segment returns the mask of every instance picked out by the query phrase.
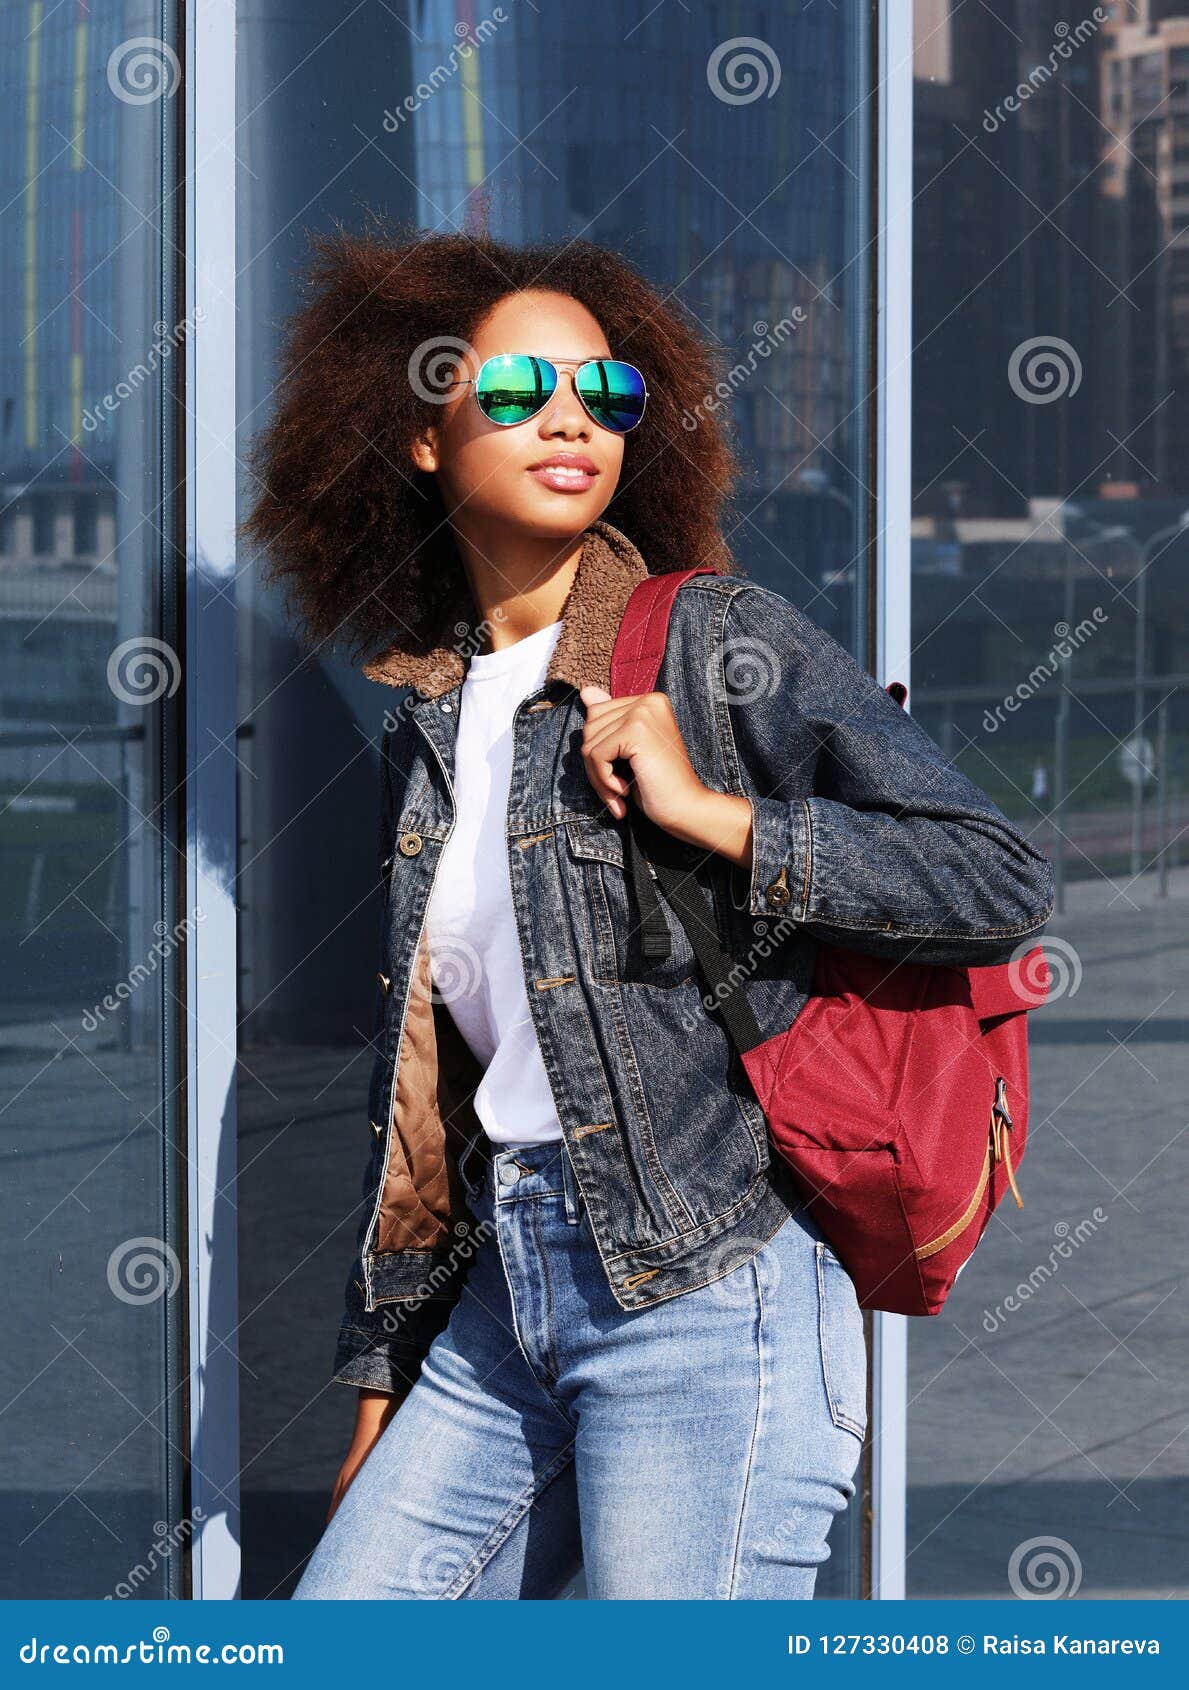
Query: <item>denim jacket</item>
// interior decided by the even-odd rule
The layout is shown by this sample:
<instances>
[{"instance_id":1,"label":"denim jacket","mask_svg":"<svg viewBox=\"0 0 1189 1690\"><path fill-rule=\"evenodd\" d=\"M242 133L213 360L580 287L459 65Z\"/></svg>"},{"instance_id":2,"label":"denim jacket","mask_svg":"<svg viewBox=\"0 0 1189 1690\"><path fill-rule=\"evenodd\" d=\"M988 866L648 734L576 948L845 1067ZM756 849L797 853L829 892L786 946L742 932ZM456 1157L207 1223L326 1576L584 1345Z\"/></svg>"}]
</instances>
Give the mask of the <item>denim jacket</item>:
<instances>
[{"instance_id":1,"label":"denim jacket","mask_svg":"<svg viewBox=\"0 0 1189 1690\"><path fill-rule=\"evenodd\" d=\"M796 1201L724 1026L708 1004L687 938L672 916L668 957L644 956L622 829L590 787L581 755L583 684L608 686L611 654L625 602L648 568L626 535L604 520L589 528L544 685L516 708L506 829L509 873L529 1006L569 1156L614 1300L626 1311L677 1296L729 1274L769 1239ZM1000 964L1037 937L1053 910L1051 864L839 643L781 595L736 575L698 575L678 592L658 688L668 694L694 770L708 787L748 798L754 830L750 868L689 847L685 864L709 895L761 1027L775 1032L791 1023L808 997L818 943L835 943L882 958L964 966ZM342 1382L398 1392L413 1380L432 1336L445 1324L478 1241L459 1162L488 1152L471 1100L482 1074L430 984L424 920L439 860L454 823L453 759L466 651L478 648L470 603L453 606L430 650L397 647L364 668L372 680L396 688L381 749L383 914L362 1210L333 1375Z\"/></svg>"}]
</instances>

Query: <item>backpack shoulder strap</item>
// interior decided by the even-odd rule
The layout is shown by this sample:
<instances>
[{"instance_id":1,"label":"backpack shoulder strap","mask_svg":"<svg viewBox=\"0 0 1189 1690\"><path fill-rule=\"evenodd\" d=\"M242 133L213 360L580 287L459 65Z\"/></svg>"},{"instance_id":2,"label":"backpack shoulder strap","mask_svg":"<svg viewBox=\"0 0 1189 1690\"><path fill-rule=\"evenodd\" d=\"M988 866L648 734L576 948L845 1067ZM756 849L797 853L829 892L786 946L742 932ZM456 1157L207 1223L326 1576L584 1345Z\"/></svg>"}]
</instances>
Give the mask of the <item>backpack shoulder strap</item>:
<instances>
[{"instance_id":1,"label":"backpack shoulder strap","mask_svg":"<svg viewBox=\"0 0 1189 1690\"><path fill-rule=\"evenodd\" d=\"M649 575L634 588L623 613L612 656L610 671L610 691L613 697L631 696L654 691L665 650L673 604L679 587L694 574L718 572L709 566ZM625 863L633 880L639 915L639 935L643 956L661 960L671 953L671 935L660 903L655 875L635 835L631 808L623 828Z\"/></svg>"},{"instance_id":2,"label":"backpack shoulder strap","mask_svg":"<svg viewBox=\"0 0 1189 1690\"><path fill-rule=\"evenodd\" d=\"M693 576L704 573L718 574L712 566L698 566L649 576L635 587L625 608L612 657L610 690L613 697L630 696L653 691L664 654L674 600L681 585Z\"/></svg>"},{"instance_id":3,"label":"backpack shoulder strap","mask_svg":"<svg viewBox=\"0 0 1189 1690\"><path fill-rule=\"evenodd\" d=\"M760 1043L762 1036L744 991L735 991L731 962L721 946L710 902L688 872L665 861L664 834L629 805L624 831L625 862L633 879L640 916L640 936L644 956L661 959L670 955L671 939L658 896L659 887L687 935L706 980L710 983L728 1033L740 1051ZM635 588L625 609L612 658L610 690L613 696L629 696L654 690L664 654L674 601L682 584L696 574L719 572L708 565L650 576Z\"/></svg>"}]
</instances>

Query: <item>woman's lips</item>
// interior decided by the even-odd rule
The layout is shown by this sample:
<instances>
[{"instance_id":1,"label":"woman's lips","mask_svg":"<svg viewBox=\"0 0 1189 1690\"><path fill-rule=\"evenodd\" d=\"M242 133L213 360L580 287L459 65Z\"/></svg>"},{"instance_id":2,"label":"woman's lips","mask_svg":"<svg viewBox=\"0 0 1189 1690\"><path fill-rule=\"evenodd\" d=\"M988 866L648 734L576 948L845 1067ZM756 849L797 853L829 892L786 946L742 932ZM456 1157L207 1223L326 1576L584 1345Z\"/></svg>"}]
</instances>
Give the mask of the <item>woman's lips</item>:
<instances>
[{"instance_id":1,"label":"woman's lips","mask_svg":"<svg viewBox=\"0 0 1189 1690\"><path fill-rule=\"evenodd\" d=\"M587 458L558 458L544 461L531 467L528 472L542 484L556 491L567 493L579 493L587 491L593 486L598 472L597 467Z\"/></svg>"}]
</instances>

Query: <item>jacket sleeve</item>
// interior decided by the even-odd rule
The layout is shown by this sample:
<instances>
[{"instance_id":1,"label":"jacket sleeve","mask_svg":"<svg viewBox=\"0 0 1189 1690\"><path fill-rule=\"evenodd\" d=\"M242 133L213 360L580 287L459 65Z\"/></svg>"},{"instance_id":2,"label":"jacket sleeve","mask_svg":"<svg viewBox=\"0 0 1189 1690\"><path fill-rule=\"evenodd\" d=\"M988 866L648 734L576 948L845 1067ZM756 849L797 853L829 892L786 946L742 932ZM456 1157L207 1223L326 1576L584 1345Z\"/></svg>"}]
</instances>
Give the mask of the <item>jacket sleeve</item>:
<instances>
[{"instance_id":1,"label":"jacket sleeve","mask_svg":"<svg viewBox=\"0 0 1189 1690\"><path fill-rule=\"evenodd\" d=\"M1044 928L1055 901L1051 865L981 790L948 761L936 742L835 639L779 594L749 583L733 596L724 627L724 674L734 745L750 777L753 839L747 906L752 917L784 914L822 940L887 959L966 967L1002 963ZM732 687L732 668L746 670L747 688Z\"/></svg>"}]
</instances>

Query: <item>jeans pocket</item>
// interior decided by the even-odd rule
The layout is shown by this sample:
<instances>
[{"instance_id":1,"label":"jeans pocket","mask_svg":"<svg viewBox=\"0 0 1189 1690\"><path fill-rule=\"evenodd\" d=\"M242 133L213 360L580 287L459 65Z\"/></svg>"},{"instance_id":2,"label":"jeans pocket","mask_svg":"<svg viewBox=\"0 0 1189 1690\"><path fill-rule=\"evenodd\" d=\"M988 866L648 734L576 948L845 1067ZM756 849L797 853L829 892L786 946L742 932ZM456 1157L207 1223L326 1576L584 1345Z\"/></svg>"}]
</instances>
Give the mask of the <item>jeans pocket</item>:
<instances>
[{"instance_id":1,"label":"jeans pocket","mask_svg":"<svg viewBox=\"0 0 1189 1690\"><path fill-rule=\"evenodd\" d=\"M819 1241L814 1245L818 1295L818 1331L823 1383L831 1417L835 1425L864 1438L867 1426L867 1357L863 1317L850 1276L827 1245Z\"/></svg>"}]
</instances>

